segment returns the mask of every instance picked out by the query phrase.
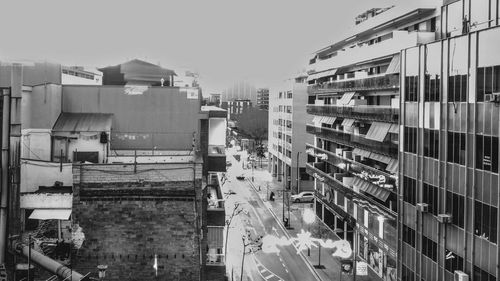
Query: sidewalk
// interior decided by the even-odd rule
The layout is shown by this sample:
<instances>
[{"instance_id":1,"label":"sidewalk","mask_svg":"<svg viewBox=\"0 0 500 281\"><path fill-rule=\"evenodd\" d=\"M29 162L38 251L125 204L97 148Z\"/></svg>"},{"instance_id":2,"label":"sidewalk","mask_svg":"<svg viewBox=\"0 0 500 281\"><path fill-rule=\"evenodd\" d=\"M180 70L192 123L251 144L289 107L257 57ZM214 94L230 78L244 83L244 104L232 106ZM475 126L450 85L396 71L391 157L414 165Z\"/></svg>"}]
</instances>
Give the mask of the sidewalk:
<instances>
[{"instance_id":1,"label":"sidewalk","mask_svg":"<svg viewBox=\"0 0 500 281\"><path fill-rule=\"evenodd\" d=\"M271 177L268 171L258 168L253 170L254 180L252 183L251 171L246 170L247 179L260 196L263 201L269 203L268 206L271 206L270 210L284 228L283 221L283 201L282 193L279 191L283 189L283 183ZM322 222L317 220L310 225L305 223L302 215L305 209L312 208L312 204L307 203L290 204L290 223L291 229L287 229L288 234L292 237L296 236L303 229L312 233L313 237L317 237L321 236L322 239L331 239L334 241L341 239ZM338 258L331 256L333 249L327 249L321 248L321 263L324 267L321 269L315 269L322 280L341 280L346 281L354 280L353 275L343 274L340 269L340 262ZM310 249L310 256L307 255L307 250L303 250L303 255L311 265L318 265L319 257L319 250L316 246ZM357 276L356 281L383 280L370 269L367 276ZM275 201L268 201L271 190L276 194ZM288 217L288 207L285 205L285 217Z\"/></svg>"}]
</instances>

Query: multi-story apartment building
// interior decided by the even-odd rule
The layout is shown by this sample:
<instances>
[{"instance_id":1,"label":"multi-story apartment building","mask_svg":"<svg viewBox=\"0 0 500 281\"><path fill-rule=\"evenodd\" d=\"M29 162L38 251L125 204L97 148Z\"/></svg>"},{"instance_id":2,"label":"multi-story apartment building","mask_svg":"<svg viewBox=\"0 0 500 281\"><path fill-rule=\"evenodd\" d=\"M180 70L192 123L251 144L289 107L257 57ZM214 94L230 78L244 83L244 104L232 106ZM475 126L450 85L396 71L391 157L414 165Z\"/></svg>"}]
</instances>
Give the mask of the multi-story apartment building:
<instances>
[{"instance_id":1,"label":"multi-story apartment building","mask_svg":"<svg viewBox=\"0 0 500 281\"><path fill-rule=\"evenodd\" d=\"M250 83L246 81L239 81L228 87L223 90L221 94L221 102L228 102L234 100L250 100L253 104L257 104L257 90L255 86Z\"/></svg>"},{"instance_id":2,"label":"multi-story apartment building","mask_svg":"<svg viewBox=\"0 0 500 281\"><path fill-rule=\"evenodd\" d=\"M483 281L500 280L499 226L499 154L500 54L499 1L477 0L461 1L443 1L440 10L440 40L403 50L401 54L401 116L400 120L401 128L399 156L399 245L400 263L398 280L462 280Z\"/></svg>"},{"instance_id":3,"label":"multi-story apartment building","mask_svg":"<svg viewBox=\"0 0 500 281\"><path fill-rule=\"evenodd\" d=\"M287 80L279 87L271 90L269 96L269 121L268 132L269 170L274 177L284 181L286 187L294 193L312 189L312 182L309 175L305 171L305 165L307 158L305 151L305 143L309 143L314 139L312 135L306 133L306 124L309 117L306 113L307 93L306 75Z\"/></svg>"},{"instance_id":4,"label":"multi-story apartment building","mask_svg":"<svg viewBox=\"0 0 500 281\"><path fill-rule=\"evenodd\" d=\"M257 107L262 110L268 110L269 106L269 89L267 88L261 88L257 89Z\"/></svg>"},{"instance_id":5,"label":"multi-story apartment building","mask_svg":"<svg viewBox=\"0 0 500 281\"><path fill-rule=\"evenodd\" d=\"M316 52L310 62L308 70L309 76L307 113L312 116L312 123L307 125L307 132L314 135L314 141L305 145L309 155L306 171L315 178L315 207L318 218L345 239L351 242L358 261L365 261L381 280L395 280L397 275L397 251L398 171L400 60L400 50L435 40L439 27L436 17L437 11L435 1L425 5L420 0L417 4L409 1L389 9L371 10L370 16L363 20L357 20L357 24L342 39Z\"/></svg>"},{"instance_id":6,"label":"multi-story apartment building","mask_svg":"<svg viewBox=\"0 0 500 281\"><path fill-rule=\"evenodd\" d=\"M228 102L227 107L228 115L228 119L235 121L237 120L239 116L249 108L253 106L251 100L247 99L237 99Z\"/></svg>"}]
</instances>

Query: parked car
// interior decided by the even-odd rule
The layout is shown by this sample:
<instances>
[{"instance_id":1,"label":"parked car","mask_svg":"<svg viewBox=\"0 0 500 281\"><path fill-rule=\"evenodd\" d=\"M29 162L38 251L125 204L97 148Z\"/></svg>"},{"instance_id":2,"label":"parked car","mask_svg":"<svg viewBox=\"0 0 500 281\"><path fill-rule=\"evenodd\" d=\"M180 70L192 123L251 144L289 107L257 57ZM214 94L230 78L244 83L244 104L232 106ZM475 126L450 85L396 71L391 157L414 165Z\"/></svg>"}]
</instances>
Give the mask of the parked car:
<instances>
[{"instance_id":1,"label":"parked car","mask_svg":"<svg viewBox=\"0 0 500 281\"><path fill-rule=\"evenodd\" d=\"M240 180L244 180L245 178L245 176L243 174L235 177L237 178L235 179Z\"/></svg>"},{"instance_id":2,"label":"parked car","mask_svg":"<svg viewBox=\"0 0 500 281\"><path fill-rule=\"evenodd\" d=\"M291 200L295 203L304 202L313 202L314 200L314 193L312 192L307 191L294 195L291 196Z\"/></svg>"}]
</instances>

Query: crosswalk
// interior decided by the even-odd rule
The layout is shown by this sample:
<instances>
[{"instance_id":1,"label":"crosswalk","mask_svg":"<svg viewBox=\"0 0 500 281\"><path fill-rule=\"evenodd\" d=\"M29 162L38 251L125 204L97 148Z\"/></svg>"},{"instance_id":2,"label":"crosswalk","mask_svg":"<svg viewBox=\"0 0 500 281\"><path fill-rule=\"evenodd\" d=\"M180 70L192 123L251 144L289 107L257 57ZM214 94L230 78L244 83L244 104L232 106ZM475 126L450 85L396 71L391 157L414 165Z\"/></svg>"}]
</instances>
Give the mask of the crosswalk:
<instances>
[{"instance_id":1,"label":"crosswalk","mask_svg":"<svg viewBox=\"0 0 500 281\"><path fill-rule=\"evenodd\" d=\"M284 281L284 280L275 274L270 271L258 261L258 259L254 257L255 262L260 275L261 275L264 280L277 281Z\"/></svg>"}]
</instances>

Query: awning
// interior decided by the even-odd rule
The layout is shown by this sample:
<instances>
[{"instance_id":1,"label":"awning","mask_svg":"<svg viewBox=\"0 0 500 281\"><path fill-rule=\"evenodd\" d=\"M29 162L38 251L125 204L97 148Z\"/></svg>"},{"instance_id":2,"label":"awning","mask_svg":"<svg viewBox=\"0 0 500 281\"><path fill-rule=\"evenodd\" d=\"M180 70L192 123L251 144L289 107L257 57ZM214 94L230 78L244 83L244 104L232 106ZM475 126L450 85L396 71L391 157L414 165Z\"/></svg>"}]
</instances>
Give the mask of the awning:
<instances>
[{"instance_id":1,"label":"awning","mask_svg":"<svg viewBox=\"0 0 500 281\"><path fill-rule=\"evenodd\" d=\"M334 121L335 123L336 117L324 117L323 121L322 119L321 122L321 123L330 124L328 125L333 125Z\"/></svg>"},{"instance_id":2,"label":"awning","mask_svg":"<svg viewBox=\"0 0 500 281\"><path fill-rule=\"evenodd\" d=\"M72 210L70 209L35 209L29 217L29 219L46 220L52 219L63 220L69 220Z\"/></svg>"},{"instance_id":3,"label":"awning","mask_svg":"<svg viewBox=\"0 0 500 281\"><path fill-rule=\"evenodd\" d=\"M398 172L398 167L399 161L397 159L393 159L388 163L388 167L387 165L386 170L394 174L397 174Z\"/></svg>"},{"instance_id":4,"label":"awning","mask_svg":"<svg viewBox=\"0 0 500 281\"><path fill-rule=\"evenodd\" d=\"M367 187L364 191L365 192L372 195L373 196L384 202L386 201L390 194L390 191L382 187L372 184L369 183Z\"/></svg>"},{"instance_id":5,"label":"awning","mask_svg":"<svg viewBox=\"0 0 500 281\"><path fill-rule=\"evenodd\" d=\"M377 161L387 164L392 160L392 158L387 156L382 155L377 153L371 153L369 157L370 158Z\"/></svg>"},{"instance_id":6,"label":"awning","mask_svg":"<svg viewBox=\"0 0 500 281\"><path fill-rule=\"evenodd\" d=\"M357 148L356 148L351 152L354 154L364 157L369 157L371 153L371 152Z\"/></svg>"},{"instance_id":7,"label":"awning","mask_svg":"<svg viewBox=\"0 0 500 281\"><path fill-rule=\"evenodd\" d=\"M389 129L389 133L393 133L398 134L399 132L399 125L397 124L391 124L390 128Z\"/></svg>"},{"instance_id":8,"label":"awning","mask_svg":"<svg viewBox=\"0 0 500 281\"><path fill-rule=\"evenodd\" d=\"M360 191L365 192L368 188L370 184L370 183L358 177L354 177L352 183L352 185L358 187Z\"/></svg>"},{"instance_id":9,"label":"awning","mask_svg":"<svg viewBox=\"0 0 500 281\"><path fill-rule=\"evenodd\" d=\"M344 119L342 123L342 126L347 127L352 127L355 121L354 119Z\"/></svg>"},{"instance_id":10,"label":"awning","mask_svg":"<svg viewBox=\"0 0 500 281\"><path fill-rule=\"evenodd\" d=\"M308 76L307 81L311 81L317 79L318 74L317 76L317 74L312 74Z\"/></svg>"},{"instance_id":11,"label":"awning","mask_svg":"<svg viewBox=\"0 0 500 281\"><path fill-rule=\"evenodd\" d=\"M367 139L369 139L374 140L379 142L383 142L385 138L389 131L391 124L387 123L377 122L373 122L365 137Z\"/></svg>"},{"instance_id":12,"label":"awning","mask_svg":"<svg viewBox=\"0 0 500 281\"><path fill-rule=\"evenodd\" d=\"M339 105L348 105L348 104L351 100L355 94L355 92L345 92L342 97L339 100L338 99L336 104Z\"/></svg>"},{"instance_id":13,"label":"awning","mask_svg":"<svg viewBox=\"0 0 500 281\"><path fill-rule=\"evenodd\" d=\"M399 53L394 55L385 73L386 74L395 74L400 72L400 55Z\"/></svg>"},{"instance_id":14,"label":"awning","mask_svg":"<svg viewBox=\"0 0 500 281\"><path fill-rule=\"evenodd\" d=\"M112 119L113 114L95 113L61 113L54 126L52 132L56 135L64 135L94 132L94 133L101 132L107 132L111 131Z\"/></svg>"},{"instance_id":15,"label":"awning","mask_svg":"<svg viewBox=\"0 0 500 281\"><path fill-rule=\"evenodd\" d=\"M223 227L213 227L209 226L207 227L208 231L207 238L208 246L212 248L223 248L224 243L223 242Z\"/></svg>"},{"instance_id":16,"label":"awning","mask_svg":"<svg viewBox=\"0 0 500 281\"><path fill-rule=\"evenodd\" d=\"M322 116L314 116L312 121L315 127L321 127L321 123L324 117Z\"/></svg>"}]
</instances>

